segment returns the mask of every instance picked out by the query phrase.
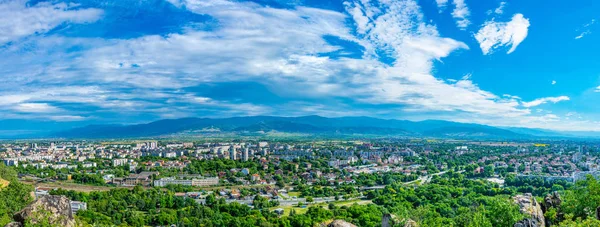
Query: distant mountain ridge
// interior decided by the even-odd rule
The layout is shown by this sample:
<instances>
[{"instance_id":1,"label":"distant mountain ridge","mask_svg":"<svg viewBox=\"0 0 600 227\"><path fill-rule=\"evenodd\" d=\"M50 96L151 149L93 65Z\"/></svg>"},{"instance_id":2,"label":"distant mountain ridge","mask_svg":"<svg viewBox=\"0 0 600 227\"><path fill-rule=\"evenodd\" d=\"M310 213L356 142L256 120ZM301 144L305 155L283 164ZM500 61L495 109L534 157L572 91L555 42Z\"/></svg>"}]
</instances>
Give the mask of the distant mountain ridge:
<instances>
[{"instance_id":1,"label":"distant mountain ridge","mask_svg":"<svg viewBox=\"0 0 600 227\"><path fill-rule=\"evenodd\" d=\"M318 116L288 117L258 116L250 117L216 118L188 118L161 120L145 124L125 125L91 125L54 133L50 136L65 138L127 138L154 137L181 134L193 134L209 130L214 133L222 133L245 134L274 132L310 134L327 136L362 135L421 137L458 138L478 138L527 139L535 136L505 129L483 125L434 120L429 120L416 122L404 120L391 120L366 117L348 117L330 118Z\"/></svg>"},{"instance_id":2,"label":"distant mountain ridge","mask_svg":"<svg viewBox=\"0 0 600 227\"><path fill-rule=\"evenodd\" d=\"M560 139L569 138L600 138L600 132L562 132L540 129L509 127L495 127L486 125L436 120L415 121L371 118L373 117L346 117L330 118L313 115L314 116L290 117L260 116L224 118L185 118L160 120L148 123L127 125L111 124L105 124L65 123L5 120L0 122L0 139L62 138L67 139L91 139L160 137L167 136L173 137L193 135L251 135L261 136L267 134L299 134L312 136L339 137L351 136L362 137L374 136L383 137L421 137L467 139L537 139L556 138Z\"/></svg>"}]
</instances>

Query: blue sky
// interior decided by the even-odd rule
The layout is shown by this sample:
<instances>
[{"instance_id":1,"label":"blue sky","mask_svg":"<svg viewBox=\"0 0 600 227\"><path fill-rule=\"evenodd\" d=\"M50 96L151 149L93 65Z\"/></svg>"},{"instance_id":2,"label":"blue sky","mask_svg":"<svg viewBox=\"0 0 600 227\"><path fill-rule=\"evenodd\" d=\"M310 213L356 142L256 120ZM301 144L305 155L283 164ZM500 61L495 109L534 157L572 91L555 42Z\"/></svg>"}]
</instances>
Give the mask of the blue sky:
<instances>
[{"instance_id":1,"label":"blue sky","mask_svg":"<svg viewBox=\"0 0 600 227\"><path fill-rule=\"evenodd\" d=\"M245 1L215 0L182 0L40 1L0 0L0 120L14 120L59 122L70 125L98 123L137 123L169 118L268 115L285 116L318 115L331 117L358 116L416 120L436 119L504 126L544 128L562 130L600 130L600 43L600 6L591 0L562 1L440 0L348 0L344 1L306 0L267 0Z\"/></svg>"}]
</instances>

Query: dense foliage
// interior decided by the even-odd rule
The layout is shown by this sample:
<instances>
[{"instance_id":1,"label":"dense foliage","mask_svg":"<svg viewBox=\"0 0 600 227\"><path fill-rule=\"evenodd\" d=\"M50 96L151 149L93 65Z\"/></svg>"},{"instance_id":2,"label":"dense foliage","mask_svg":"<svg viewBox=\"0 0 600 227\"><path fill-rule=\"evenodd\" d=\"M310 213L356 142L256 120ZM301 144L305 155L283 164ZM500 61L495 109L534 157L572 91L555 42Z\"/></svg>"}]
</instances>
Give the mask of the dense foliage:
<instances>
[{"instance_id":1,"label":"dense foliage","mask_svg":"<svg viewBox=\"0 0 600 227\"><path fill-rule=\"evenodd\" d=\"M9 183L7 186L0 186L0 226L3 226L12 221L12 214L20 210L29 203L32 199L30 194L32 190L32 187L19 182L17 179L17 175L15 171L7 167L2 163L0 161L0 179Z\"/></svg>"},{"instance_id":2,"label":"dense foliage","mask_svg":"<svg viewBox=\"0 0 600 227\"><path fill-rule=\"evenodd\" d=\"M255 198L256 209L252 209L248 206L236 203L227 204L223 199L216 200L213 195L206 198L206 206L202 205L191 199L186 199L176 196L171 192L154 189L144 190L138 186L131 190L125 189L116 189L106 192L99 192L83 193L71 191L59 190L52 191L51 194L67 196L74 200L84 201L88 203L88 211L81 211L77 214L83 221L100 225L128 225L133 226L177 224L187 226L310 226L334 218L339 218L363 224L360 226L377 226L380 222L382 211L378 206L363 206L355 205L348 207L333 207L333 209L327 209L319 207L310 207L306 214L280 218L275 214L267 209L260 209L274 206L263 198L259 197Z\"/></svg>"}]
</instances>

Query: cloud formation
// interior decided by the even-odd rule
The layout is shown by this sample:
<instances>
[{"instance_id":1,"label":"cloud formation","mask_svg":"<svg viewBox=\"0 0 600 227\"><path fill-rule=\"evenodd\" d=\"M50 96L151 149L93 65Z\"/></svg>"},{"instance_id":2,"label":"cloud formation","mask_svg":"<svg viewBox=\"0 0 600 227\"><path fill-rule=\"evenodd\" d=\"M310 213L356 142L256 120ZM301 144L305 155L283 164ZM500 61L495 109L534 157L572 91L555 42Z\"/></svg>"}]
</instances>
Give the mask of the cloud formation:
<instances>
[{"instance_id":1,"label":"cloud formation","mask_svg":"<svg viewBox=\"0 0 600 227\"><path fill-rule=\"evenodd\" d=\"M595 24L596 20L594 19L593 19L588 23L583 25L582 28L577 30L582 32L577 36L576 35L575 39L580 39L587 35L591 34L591 31L590 27Z\"/></svg>"},{"instance_id":2,"label":"cloud formation","mask_svg":"<svg viewBox=\"0 0 600 227\"><path fill-rule=\"evenodd\" d=\"M15 106L15 110L16 110L20 112L33 113L46 113L55 112L59 111L59 109L46 103L20 103Z\"/></svg>"},{"instance_id":3,"label":"cloud formation","mask_svg":"<svg viewBox=\"0 0 600 227\"><path fill-rule=\"evenodd\" d=\"M446 8L449 0L436 0L436 3L440 13L444 11Z\"/></svg>"},{"instance_id":4,"label":"cloud formation","mask_svg":"<svg viewBox=\"0 0 600 227\"><path fill-rule=\"evenodd\" d=\"M38 33L45 33L63 23L87 23L97 21L101 16L103 11L99 9L79 9L76 4L70 3L59 3L53 4L49 2L41 2L29 7L28 2L24 0L15 0L13 1L4 1L0 2L0 46L6 43L17 40L24 37Z\"/></svg>"},{"instance_id":5,"label":"cloud formation","mask_svg":"<svg viewBox=\"0 0 600 227\"><path fill-rule=\"evenodd\" d=\"M32 34L13 37L14 43L0 52L4 57L0 64L0 90L0 118L45 118L58 121L78 121L94 119L107 119L129 123L133 119L154 119L196 116L288 115L320 114L326 116L368 115L419 120L419 116L458 121L499 125L542 125L546 122L559 120L559 116L533 113L528 108L555 100L547 98L524 103L514 95L498 95L483 89L473 80L480 75L469 75L456 80L446 80L434 75L436 63L451 55L458 55L470 48L465 42L441 35L433 22L426 20L417 2L413 0L383 1L346 1L343 12L300 6L285 9L268 7L256 3L220 0L170 0L174 7L210 18L203 24L182 24L182 31L161 35L145 35L128 39L110 39L60 36L55 34L38 37ZM487 24L489 32L482 42L491 44L487 51L502 46L512 45L511 53L527 35L528 20L518 13L511 22ZM266 104L260 99L224 98L199 92L198 86L243 82L257 83L270 93L262 98L281 97L284 101ZM464 1L453 0L457 19L467 27L470 13ZM80 7L67 7L63 11L84 10ZM71 19L59 23L78 23L84 21ZM527 20L524 35L520 24Z\"/></svg>"},{"instance_id":6,"label":"cloud formation","mask_svg":"<svg viewBox=\"0 0 600 227\"><path fill-rule=\"evenodd\" d=\"M476 39L479 43L484 55L487 55L491 53L499 47L510 46L510 48L507 52L507 54L514 52L520 43L527 37L530 24L528 19L521 14L515 14L509 22L497 22L493 20L485 22L482 27L475 36Z\"/></svg>"},{"instance_id":7,"label":"cloud formation","mask_svg":"<svg viewBox=\"0 0 600 227\"><path fill-rule=\"evenodd\" d=\"M506 5L506 2L501 2L498 8L497 7L494 11L495 14L500 15L504 13L504 9Z\"/></svg>"},{"instance_id":8,"label":"cloud formation","mask_svg":"<svg viewBox=\"0 0 600 227\"><path fill-rule=\"evenodd\" d=\"M567 96L560 96L556 97L548 97L536 99L530 102L524 102L521 104L525 107L533 107L537 106L551 102L553 103L557 103L563 101L568 101L571 99Z\"/></svg>"},{"instance_id":9,"label":"cloud formation","mask_svg":"<svg viewBox=\"0 0 600 227\"><path fill-rule=\"evenodd\" d=\"M457 26L461 29L464 30L471 24L470 20L468 18L470 15L470 11L466 4L464 0L453 0L454 9L452 13L453 18L455 18Z\"/></svg>"}]
</instances>

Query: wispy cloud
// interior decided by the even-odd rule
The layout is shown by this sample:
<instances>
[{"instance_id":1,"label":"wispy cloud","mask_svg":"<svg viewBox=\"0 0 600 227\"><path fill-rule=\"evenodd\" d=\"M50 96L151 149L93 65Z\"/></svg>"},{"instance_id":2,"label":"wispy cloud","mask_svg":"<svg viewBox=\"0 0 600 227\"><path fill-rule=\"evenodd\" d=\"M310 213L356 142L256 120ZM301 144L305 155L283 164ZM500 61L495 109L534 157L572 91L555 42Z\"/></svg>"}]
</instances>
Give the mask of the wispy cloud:
<instances>
[{"instance_id":1,"label":"wispy cloud","mask_svg":"<svg viewBox=\"0 0 600 227\"><path fill-rule=\"evenodd\" d=\"M576 30L581 32L577 37L576 35L575 39L580 39L592 33L590 27L595 24L596 20L594 19L593 18L590 22L583 25L582 28Z\"/></svg>"},{"instance_id":2,"label":"wispy cloud","mask_svg":"<svg viewBox=\"0 0 600 227\"><path fill-rule=\"evenodd\" d=\"M519 44L527 37L530 24L529 20L521 14L515 14L510 22L505 22L487 21L475 36L476 39L479 43L483 53L485 55L492 53L496 49L503 46L511 46L507 53L509 54L515 51Z\"/></svg>"},{"instance_id":3,"label":"wispy cloud","mask_svg":"<svg viewBox=\"0 0 600 227\"><path fill-rule=\"evenodd\" d=\"M499 7L494 10L494 13L498 15L502 15L504 13L504 9L506 5L506 2L501 2L499 6Z\"/></svg>"},{"instance_id":4,"label":"wispy cloud","mask_svg":"<svg viewBox=\"0 0 600 227\"><path fill-rule=\"evenodd\" d=\"M556 85L557 81L555 80L554 79L551 83L552 85Z\"/></svg>"},{"instance_id":5,"label":"wispy cloud","mask_svg":"<svg viewBox=\"0 0 600 227\"><path fill-rule=\"evenodd\" d=\"M98 9L77 9L75 4L67 3L58 3L54 4L47 2L42 2L32 5L24 0L13 0L11 1L4 1L0 2L0 45L25 37L38 33L44 33L63 23L84 23L93 22L99 19L104 11Z\"/></svg>"},{"instance_id":6,"label":"wispy cloud","mask_svg":"<svg viewBox=\"0 0 600 227\"><path fill-rule=\"evenodd\" d=\"M595 88L594 92L600 92L600 86L599 86Z\"/></svg>"},{"instance_id":7,"label":"wispy cloud","mask_svg":"<svg viewBox=\"0 0 600 227\"><path fill-rule=\"evenodd\" d=\"M523 102L522 104L523 106L528 108L537 106L551 102L552 103L557 103L563 101L568 101L571 99L567 96L560 96L556 97L548 97L536 99L530 102Z\"/></svg>"},{"instance_id":8,"label":"wispy cloud","mask_svg":"<svg viewBox=\"0 0 600 227\"><path fill-rule=\"evenodd\" d=\"M444 11L446 8L449 0L436 0L436 3L440 13Z\"/></svg>"},{"instance_id":9,"label":"wispy cloud","mask_svg":"<svg viewBox=\"0 0 600 227\"><path fill-rule=\"evenodd\" d=\"M452 13L452 15L455 19L458 27L463 30L465 30L471 23L468 17L470 16L470 11L465 2L465 0L453 0L454 9Z\"/></svg>"},{"instance_id":10,"label":"wispy cloud","mask_svg":"<svg viewBox=\"0 0 600 227\"><path fill-rule=\"evenodd\" d=\"M15 110L19 112L30 113L45 113L58 112L60 109L50 105L46 103L21 103L14 106Z\"/></svg>"},{"instance_id":11,"label":"wispy cloud","mask_svg":"<svg viewBox=\"0 0 600 227\"><path fill-rule=\"evenodd\" d=\"M61 122L68 121L66 122L77 121L82 121L87 119L89 118L81 116L73 115L56 115L54 116L49 116L49 119L52 120Z\"/></svg>"}]
</instances>

